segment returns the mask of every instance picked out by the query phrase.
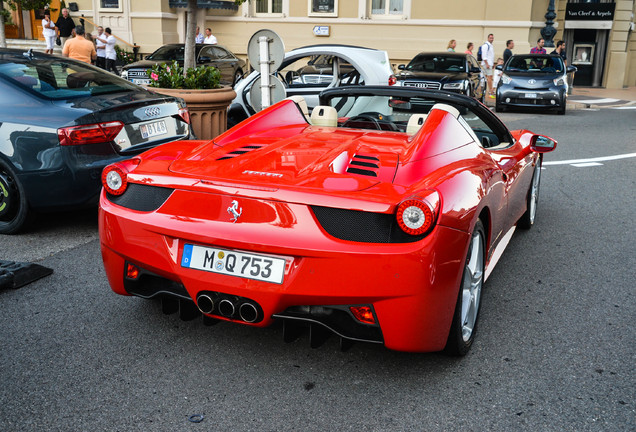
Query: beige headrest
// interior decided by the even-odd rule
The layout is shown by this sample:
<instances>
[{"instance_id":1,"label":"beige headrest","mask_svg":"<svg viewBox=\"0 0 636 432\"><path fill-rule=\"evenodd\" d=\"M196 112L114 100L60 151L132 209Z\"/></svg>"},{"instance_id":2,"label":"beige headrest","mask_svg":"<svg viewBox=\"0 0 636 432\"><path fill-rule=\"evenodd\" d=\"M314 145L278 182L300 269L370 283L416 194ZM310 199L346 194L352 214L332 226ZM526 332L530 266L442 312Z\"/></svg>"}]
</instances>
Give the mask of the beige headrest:
<instances>
[{"instance_id":1,"label":"beige headrest","mask_svg":"<svg viewBox=\"0 0 636 432\"><path fill-rule=\"evenodd\" d=\"M316 126L337 127L338 123L338 119L337 112L335 108L330 106L323 106L319 105L314 108L311 114L311 124Z\"/></svg>"},{"instance_id":2,"label":"beige headrest","mask_svg":"<svg viewBox=\"0 0 636 432\"><path fill-rule=\"evenodd\" d=\"M418 132L424 123L427 117L427 114L414 114L411 115L407 124L406 133L409 135L413 135Z\"/></svg>"}]
</instances>

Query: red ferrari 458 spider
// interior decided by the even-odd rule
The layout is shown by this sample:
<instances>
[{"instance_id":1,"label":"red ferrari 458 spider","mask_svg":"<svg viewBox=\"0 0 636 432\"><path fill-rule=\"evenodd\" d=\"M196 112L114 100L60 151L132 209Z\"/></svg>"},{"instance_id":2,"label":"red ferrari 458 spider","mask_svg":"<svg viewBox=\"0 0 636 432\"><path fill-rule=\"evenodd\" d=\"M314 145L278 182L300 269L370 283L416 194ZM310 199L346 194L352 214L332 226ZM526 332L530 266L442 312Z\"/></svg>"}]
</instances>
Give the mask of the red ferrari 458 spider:
<instances>
[{"instance_id":1,"label":"red ferrari 458 spider","mask_svg":"<svg viewBox=\"0 0 636 432\"><path fill-rule=\"evenodd\" d=\"M230 321L261 327L282 319L285 340L293 340L308 327L312 346L319 346L329 334L337 333L345 347L352 341L378 342L393 350L420 352L444 350L454 355L465 355L474 341L483 285L517 226L529 229L535 221L543 153L555 149L556 140L524 130L511 131L481 103L461 95L418 89L386 87L353 87L323 91L319 105L309 116L301 98L284 100L256 114L212 141L178 141L157 147L131 159L108 166L102 174L99 227L104 264L111 287L117 294L163 299L165 311L179 311L184 319L202 312L207 322Z\"/></svg>"}]
</instances>

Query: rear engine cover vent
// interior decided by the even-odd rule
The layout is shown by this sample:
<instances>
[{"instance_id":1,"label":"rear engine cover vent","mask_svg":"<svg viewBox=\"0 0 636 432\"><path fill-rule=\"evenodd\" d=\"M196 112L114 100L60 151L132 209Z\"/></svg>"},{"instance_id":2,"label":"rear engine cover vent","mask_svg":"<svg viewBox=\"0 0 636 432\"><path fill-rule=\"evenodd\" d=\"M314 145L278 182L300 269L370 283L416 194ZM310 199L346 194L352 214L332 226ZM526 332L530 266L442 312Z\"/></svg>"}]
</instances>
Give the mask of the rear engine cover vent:
<instances>
[{"instance_id":1,"label":"rear engine cover vent","mask_svg":"<svg viewBox=\"0 0 636 432\"><path fill-rule=\"evenodd\" d=\"M372 156L360 155L356 154L353 157L347 169L348 173L356 174L374 177L378 177L379 165L379 158Z\"/></svg>"},{"instance_id":2,"label":"rear engine cover vent","mask_svg":"<svg viewBox=\"0 0 636 432\"><path fill-rule=\"evenodd\" d=\"M234 150L221 157L217 159L217 161L229 159L236 157L251 151L254 150L264 147L264 145L247 145Z\"/></svg>"}]
</instances>

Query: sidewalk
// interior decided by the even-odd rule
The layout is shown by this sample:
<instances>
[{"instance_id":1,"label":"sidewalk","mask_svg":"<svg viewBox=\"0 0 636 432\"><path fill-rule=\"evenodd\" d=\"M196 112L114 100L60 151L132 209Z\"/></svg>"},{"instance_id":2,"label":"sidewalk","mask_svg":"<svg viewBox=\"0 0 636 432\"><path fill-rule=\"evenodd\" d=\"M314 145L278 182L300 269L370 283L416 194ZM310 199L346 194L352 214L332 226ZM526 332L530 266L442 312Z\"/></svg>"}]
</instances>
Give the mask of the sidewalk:
<instances>
[{"instance_id":1,"label":"sidewalk","mask_svg":"<svg viewBox=\"0 0 636 432\"><path fill-rule=\"evenodd\" d=\"M568 105L575 109L595 107L632 107L636 110L636 87L632 87L620 89L608 89L596 87L573 87L572 93L568 98Z\"/></svg>"}]
</instances>

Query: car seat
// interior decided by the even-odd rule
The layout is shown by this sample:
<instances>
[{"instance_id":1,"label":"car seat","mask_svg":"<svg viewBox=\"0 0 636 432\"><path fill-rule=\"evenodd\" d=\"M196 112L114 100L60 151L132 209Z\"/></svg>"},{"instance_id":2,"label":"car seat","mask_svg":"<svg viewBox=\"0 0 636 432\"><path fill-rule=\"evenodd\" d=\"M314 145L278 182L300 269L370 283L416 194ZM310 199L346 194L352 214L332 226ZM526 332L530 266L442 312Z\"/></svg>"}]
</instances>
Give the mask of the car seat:
<instances>
[{"instance_id":1,"label":"car seat","mask_svg":"<svg viewBox=\"0 0 636 432\"><path fill-rule=\"evenodd\" d=\"M338 117L337 112L335 108L330 106L325 106L319 105L314 108L311 114L311 124L317 126L333 127L337 127L338 123Z\"/></svg>"}]
</instances>

